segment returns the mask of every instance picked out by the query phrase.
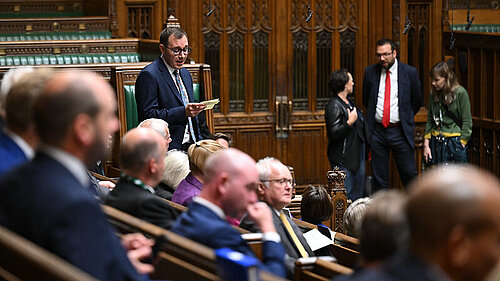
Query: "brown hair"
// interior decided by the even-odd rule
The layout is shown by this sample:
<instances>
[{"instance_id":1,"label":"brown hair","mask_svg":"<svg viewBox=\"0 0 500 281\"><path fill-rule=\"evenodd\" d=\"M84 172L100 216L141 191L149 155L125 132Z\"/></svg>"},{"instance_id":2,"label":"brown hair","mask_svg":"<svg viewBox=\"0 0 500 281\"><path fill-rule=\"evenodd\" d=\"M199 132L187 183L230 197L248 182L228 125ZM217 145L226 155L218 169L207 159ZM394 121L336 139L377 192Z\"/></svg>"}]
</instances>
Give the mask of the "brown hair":
<instances>
[{"instance_id":1,"label":"brown hair","mask_svg":"<svg viewBox=\"0 0 500 281\"><path fill-rule=\"evenodd\" d=\"M431 79L434 79L435 75L445 78L445 82L442 90L438 91L431 89L431 92L434 96L434 101L436 102L443 101L447 105L454 101L455 97L454 91L459 84L456 76L453 71L447 63L441 61L434 65L430 72Z\"/></svg>"},{"instance_id":2,"label":"brown hair","mask_svg":"<svg viewBox=\"0 0 500 281\"><path fill-rule=\"evenodd\" d=\"M198 173L203 174L203 171L206 159L215 152L224 148L223 146L213 140L203 140L195 143L190 146L188 150L189 164L191 170Z\"/></svg>"},{"instance_id":3,"label":"brown hair","mask_svg":"<svg viewBox=\"0 0 500 281\"><path fill-rule=\"evenodd\" d=\"M301 214L302 220L316 225L331 218L333 211L333 204L329 195L325 188L318 186L309 185L305 190L302 195L301 206Z\"/></svg>"}]
</instances>

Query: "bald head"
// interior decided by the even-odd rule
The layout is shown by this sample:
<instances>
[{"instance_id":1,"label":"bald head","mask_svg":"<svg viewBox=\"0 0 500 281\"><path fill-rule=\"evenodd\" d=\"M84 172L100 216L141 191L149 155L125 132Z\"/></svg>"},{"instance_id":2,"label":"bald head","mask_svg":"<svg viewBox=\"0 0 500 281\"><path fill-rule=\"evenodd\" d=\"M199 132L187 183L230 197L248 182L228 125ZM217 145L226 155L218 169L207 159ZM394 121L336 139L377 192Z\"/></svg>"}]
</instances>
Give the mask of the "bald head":
<instances>
[{"instance_id":1,"label":"bald head","mask_svg":"<svg viewBox=\"0 0 500 281\"><path fill-rule=\"evenodd\" d=\"M138 177L144 181L149 181L153 180L156 182L152 186L157 185L161 178L163 171L163 158L166 152L166 145L162 136L154 130L150 128L134 128L125 134L121 142L120 153L120 167L127 174ZM160 165L154 170L157 172L151 173L150 167L153 161L155 165ZM143 179L144 176L147 179Z\"/></svg>"},{"instance_id":2,"label":"bald head","mask_svg":"<svg viewBox=\"0 0 500 281\"><path fill-rule=\"evenodd\" d=\"M412 248L423 256L433 259L438 262L445 271L456 280L482 280L487 273L496 263L500 256L500 215L500 183L494 176L471 166L455 166L451 165L435 169L427 173L410 188L411 192L408 203L407 212L411 235L411 242Z\"/></svg>"},{"instance_id":3,"label":"bald head","mask_svg":"<svg viewBox=\"0 0 500 281\"><path fill-rule=\"evenodd\" d=\"M235 218L240 218L245 212L248 206L257 201L257 196L255 192L255 187L258 180L258 173L255 165L255 161L248 155L236 149L231 148L218 151L207 159L205 166L205 184L199 196L217 205L228 215Z\"/></svg>"},{"instance_id":4,"label":"bald head","mask_svg":"<svg viewBox=\"0 0 500 281\"><path fill-rule=\"evenodd\" d=\"M257 171L255 166L256 162L248 155L237 149L230 148L228 149L220 150L213 155L208 158L205 164L205 168L204 169L206 174L205 177L206 181L210 181L211 179L224 172L232 176L236 176L246 170L250 170L252 172Z\"/></svg>"},{"instance_id":5,"label":"bald head","mask_svg":"<svg viewBox=\"0 0 500 281\"><path fill-rule=\"evenodd\" d=\"M118 129L118 120L116 116L117 105L112 88L101 76L88 72L60 72L54 75L47 83L35 106L35 123L42 142L64 149L80 158L90 165L96 161L105 158L107 153L107 138Z\"/></svg>"}]
</instances>

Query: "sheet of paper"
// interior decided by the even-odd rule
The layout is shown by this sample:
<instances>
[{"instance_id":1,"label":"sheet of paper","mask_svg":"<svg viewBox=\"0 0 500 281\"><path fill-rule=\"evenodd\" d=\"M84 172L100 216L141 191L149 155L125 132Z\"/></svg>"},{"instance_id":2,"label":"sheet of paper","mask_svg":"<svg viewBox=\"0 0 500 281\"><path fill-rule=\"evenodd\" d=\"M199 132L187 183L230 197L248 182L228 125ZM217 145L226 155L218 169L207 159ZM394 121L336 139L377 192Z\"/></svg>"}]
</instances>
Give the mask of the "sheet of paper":
<instances>
[{"instance_id":1,"label":"sheet of paper","mask_svg":"<svg viewBox=\"0 0 500 281\"><path fill-rule=\"evenodd\" d=\"M317 229L313 229L303 234L304 237L312 250L314 251L318 249L322 248L331 244L333 244L333 241L319 232Z\"/></svg>"},{"instance_id":2,"label":"sheet of paper","mask_svg":"<svg viewBox=\"0 0 500 281\"><path fill-rule=\"evenodd\" d=\"M216 99L214 99L206 101L202 101L201 103L205 104L207 107L203 110L208 110L213 108L214 106L220 102L220 99L218 98Z\"/></svg>"}]
</instances>

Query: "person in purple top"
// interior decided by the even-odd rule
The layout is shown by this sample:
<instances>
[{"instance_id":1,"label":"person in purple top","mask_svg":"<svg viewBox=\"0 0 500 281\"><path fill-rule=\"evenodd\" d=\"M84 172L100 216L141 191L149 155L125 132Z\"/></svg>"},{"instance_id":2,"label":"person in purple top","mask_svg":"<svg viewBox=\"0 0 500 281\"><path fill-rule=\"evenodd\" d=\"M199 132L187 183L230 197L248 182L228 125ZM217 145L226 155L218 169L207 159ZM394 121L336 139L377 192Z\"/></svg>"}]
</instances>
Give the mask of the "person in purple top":
<instances>
[{"instance_id":1,"label":"person in purple top","mask_svg":"<svg viewBox=\"0 0 500 281\"><path fill-rule=\"evenodd\" d=\"M188 150L189 164L191 172L187 175L185 179L180 182L172 197L172 201L187 206L191 202L193 197L197 196L201 191L203 184L203 168L204 168L206 159L211 155L217 151L223 149L221 145L215 141L211 140L203 140L191 145Z\"/></svg>"}]
</instances>

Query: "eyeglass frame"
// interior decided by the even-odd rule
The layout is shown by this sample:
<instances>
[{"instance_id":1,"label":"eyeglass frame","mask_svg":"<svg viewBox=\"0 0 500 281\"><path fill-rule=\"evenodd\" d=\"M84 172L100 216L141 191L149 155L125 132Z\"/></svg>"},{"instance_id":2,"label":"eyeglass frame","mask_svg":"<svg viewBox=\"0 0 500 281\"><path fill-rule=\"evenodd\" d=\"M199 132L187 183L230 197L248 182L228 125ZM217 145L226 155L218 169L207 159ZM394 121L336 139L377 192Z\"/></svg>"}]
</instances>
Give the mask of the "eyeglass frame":
<instances>
[{"instance_id":1,"label":"eyeglass frame","mask_svg":"<svg viewBox=\"0 0 500 281\"><path fill-rule=\"evenodd\" d=\"M284 183L289 183L292 188L293 188L295 183L294 180L295 179L288 179L283 178L279 179L275 179L261 180L261 182L275 182L279 184L279 186L284 187L287 185Z\"/></svg>"},{"instance_id":2,"label":"eyeglass frame","mask_svg":"<svg viewBox=\"0 0 500 281\"><path fill-rule=\"evenodd\" d=\"M171 50L174 55L176 56L180 54L182 52L186 55L188 55L192 50L193 49L189 46L187 46L183 48L178 47L172 48L165 46L165 48Z\"/></svg>"},{"instance_id":3,"label":"eyeglass frame","mask_svg":"<svg viewBox=\"0 0 500 281\"><path fill-rule=\"evenodd\" d=\"M387 58L388 57L392 55L393 55L393 51L391 52L389 54L389 52L381 54L377 53L375 55L376 58L381 58L382 56Z\"/></svg>"}]
</instances>

